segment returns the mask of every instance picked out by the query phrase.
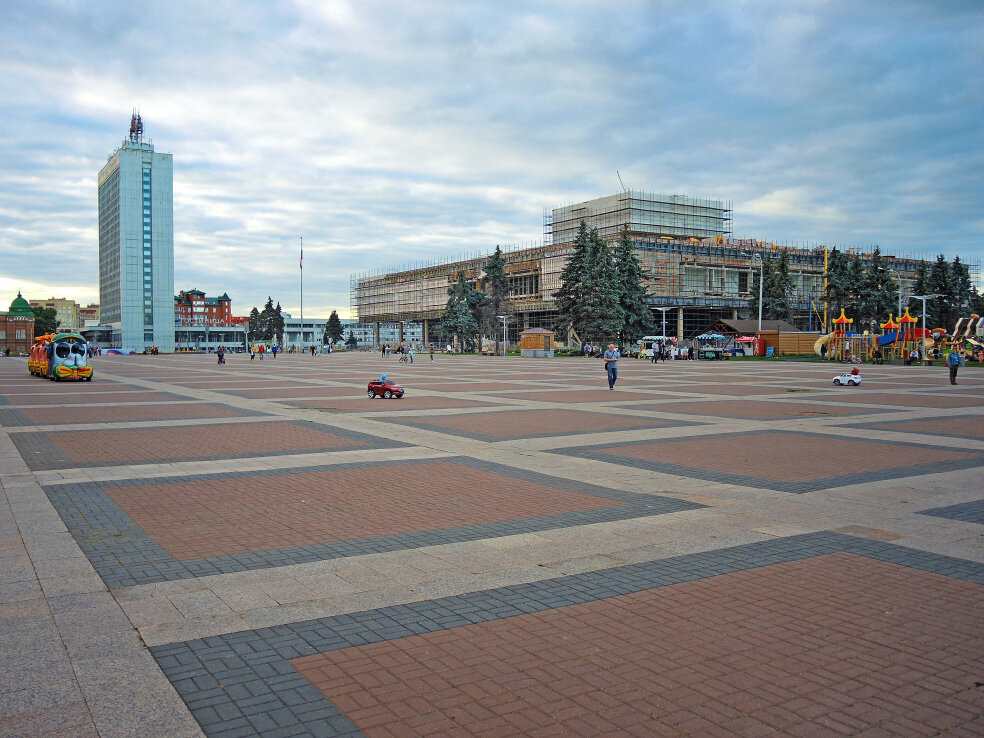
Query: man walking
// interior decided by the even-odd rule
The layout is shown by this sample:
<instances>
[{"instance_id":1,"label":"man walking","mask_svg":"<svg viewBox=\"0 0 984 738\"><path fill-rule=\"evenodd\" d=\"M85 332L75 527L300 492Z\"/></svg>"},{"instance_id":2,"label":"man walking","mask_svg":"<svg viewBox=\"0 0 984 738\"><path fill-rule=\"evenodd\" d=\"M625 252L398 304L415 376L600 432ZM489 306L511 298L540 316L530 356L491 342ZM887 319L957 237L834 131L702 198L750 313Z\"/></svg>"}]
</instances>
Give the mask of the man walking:
<instances>
[{"instance_id":1,"label":"man walking","mask_svg":"<svg viewBox=\"0 0 984 738\"><path fill-rule=\"evenodd\" d=\"M618 377L618 373L617 362L620 357L620 353L614 344L610 344L608 350L606 350L603 356L608 377L609 389L613 390Z\"/></svg>"},{"instance_id":2,"label":"man walking","mask_svg":"<svg viewBox=\"0 0 984 738\"><path fill-rule=\"evenodd\" d=\"M955 347L949 355L947 360L947 364L949 368L949 377L951 385L956 385L957 383L956 379L958 370L960 365L960 356Z\"/></svg>"}]
</instances>

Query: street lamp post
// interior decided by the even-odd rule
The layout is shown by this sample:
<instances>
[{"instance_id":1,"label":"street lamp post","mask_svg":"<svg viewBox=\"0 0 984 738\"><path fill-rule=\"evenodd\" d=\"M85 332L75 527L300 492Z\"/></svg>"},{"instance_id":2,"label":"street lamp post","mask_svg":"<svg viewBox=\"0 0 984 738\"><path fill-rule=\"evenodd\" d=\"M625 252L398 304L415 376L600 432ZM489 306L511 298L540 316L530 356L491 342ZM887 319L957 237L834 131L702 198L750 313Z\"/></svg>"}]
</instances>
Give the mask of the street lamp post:
<instances>
[{"instance_id":1,"label":"street lamp post","mask_svg":"<svg viewBox=\"0 0 984 738\"><path fill-rule=\"evenodd\" d=\"M889 268L889 271L892 273L896 280L898 285L898 305L896 317L900 317L902 310L903 286L900 275L896 270Z\"/></svg>"},{"instance_id":2,"label":"street lamp post","mask_svg":"<svg viewBox=\"0 0 984 738\"><path fill-rule=\"evenodd\" d=\"M912 297L915 299L921 299L922 303L922 314L924 337L925 339L926 323L926 301L929 299L934 299L941 296L938 294L929 294L927 295L913 295Z\"/></svg>"},{"instance_id":3,"label":"street lamp post","mask_svg":"<svg viewBox=\"0 0 984 738\"><path fill-rule=\"evenodd\" d=\"M760 253L756 255L760 262L760 272L758 304L758 333L761 334L762 330L763 298L764 272L764 259Z\"/></svg>"},{"instance_id":4,"label":"street lamp post","mask_svg":"<svg viewBox=\"0 0 984 738\"><path fill-rule=\"evenodd\" d=\"M666 322L665 318L666 314L666 311L676 309L675 307L658 307L657 309L661 311L662 315L662 335L665 340L666 336L666 331L665 326Z\"/></svg>"},{"instance_id":5,"label":"street lamp post","mask_svg":"<svg viewBox=\"0 0 984 738\"><path fill-rule=\"evenodd\" d=\"M507 322L509 316L503 315L499 315L498 318L502 321L503 327L503 345L502 354L506 356L507 346Z\"/></svg>"}]
</instances>

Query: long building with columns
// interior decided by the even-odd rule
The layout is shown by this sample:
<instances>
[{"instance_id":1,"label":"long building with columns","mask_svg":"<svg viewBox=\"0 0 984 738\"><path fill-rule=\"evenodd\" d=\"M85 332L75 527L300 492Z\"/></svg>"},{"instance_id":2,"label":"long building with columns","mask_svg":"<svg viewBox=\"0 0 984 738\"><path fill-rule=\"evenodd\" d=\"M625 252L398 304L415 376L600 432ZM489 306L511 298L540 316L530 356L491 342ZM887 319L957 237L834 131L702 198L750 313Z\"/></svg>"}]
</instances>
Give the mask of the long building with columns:
<instances>
[{"instance_id":1,"label":"long building with columns","mask_svg":"<svg viewBox=\"0 0 984 738\"><path fill-rule=\"evenodd\" d=\"M819 331L823 318L824 246L789 247L762 240L734 238L731 234L731 204L716 200L628 191L582 203L554 209L545 219L543 245L506 251L505 255L511 306L507 328L510 343L517 341L520 330L534 327L556 328L557 320L554 296L581 220L609 241L614 241L625 226L647 276L648 301L658 327L681 339L691 338L716 320L747 317L749 294L762 257L784 248L788 252L794 285L793 307L798 328ZM485 256L394 271L353 276L351 286L351 315L362 323L373 323L378 337L380 327L420 323L424 344L443 342L440 321L451 288L461 271L478 289L483 289ZM919 260L882 254L909 294Z\"/></svg>"}]
</instances>

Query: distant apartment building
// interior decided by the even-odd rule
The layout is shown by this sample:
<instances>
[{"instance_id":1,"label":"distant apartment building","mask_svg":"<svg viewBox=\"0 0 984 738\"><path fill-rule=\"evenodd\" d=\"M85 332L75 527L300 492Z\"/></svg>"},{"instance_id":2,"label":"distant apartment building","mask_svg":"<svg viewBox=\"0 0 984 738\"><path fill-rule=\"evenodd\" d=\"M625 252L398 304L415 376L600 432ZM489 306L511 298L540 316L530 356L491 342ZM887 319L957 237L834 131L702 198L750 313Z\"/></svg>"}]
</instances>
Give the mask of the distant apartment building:
<instances>
[{"instance_id":1,"label":"distant apartment building","mask_svg":"<svg viewBox=\"0 0 984 738\"><path fill-rule=\"evenodd\" d=\"M171 154L156 153L151 142L143 140L143 122L136 112L131 119L129 135L109 158L98 177L99 265L101 323L111 329L112 342L115 347L138 351L155 346L162 352L174 351L174 319L173 163Z\"/></svg>"},{"instance_id":2,"label":"distant apartment building","mask_svg":"<svg viewBox=\"0 0 984 738\"><path fill-rule=\"evenodd\" d=\"M29 304L33 307L51 308L55 310L59 330L66 332L80 330L84 325L81 317L79 304L75 301L65 298L58 298L52 297L44 300L36 299L29 299Z\"/></svg>"},{"instance_id":3,"label":"distant apartment building","mask_svg":"<svg viewBox=\"0 0 984 738\"><path fill-rule=\"evenodd\" d=\"M79 308L79 318L82 326L98 324L100 313L99 305L91 303L88 306Z\"/></svg>"}]
</instances>

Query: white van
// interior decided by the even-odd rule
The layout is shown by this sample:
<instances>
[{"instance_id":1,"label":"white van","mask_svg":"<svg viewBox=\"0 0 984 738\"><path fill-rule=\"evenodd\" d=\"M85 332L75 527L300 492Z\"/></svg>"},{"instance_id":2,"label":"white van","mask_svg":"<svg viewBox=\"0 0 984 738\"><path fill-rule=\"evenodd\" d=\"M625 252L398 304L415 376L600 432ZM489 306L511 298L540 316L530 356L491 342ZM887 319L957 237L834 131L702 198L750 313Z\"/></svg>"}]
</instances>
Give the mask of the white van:
<instances>
[{"instance_id":1,"label":"white van","mask_svg":"<svg viewBox=\"0 0 984 738\"><path fill-rule=\"evenodd\" d=\"M671 339L665 336L644 336L635 343L635 354L639 357L652 358L653 353L652 348L652 344L662 342L665 344L671 344Z\"/></svg>"}]
</instances>

